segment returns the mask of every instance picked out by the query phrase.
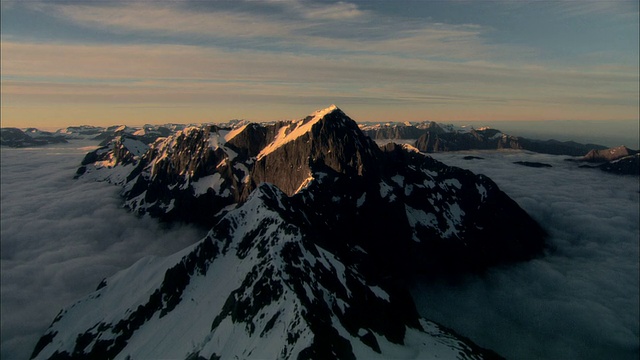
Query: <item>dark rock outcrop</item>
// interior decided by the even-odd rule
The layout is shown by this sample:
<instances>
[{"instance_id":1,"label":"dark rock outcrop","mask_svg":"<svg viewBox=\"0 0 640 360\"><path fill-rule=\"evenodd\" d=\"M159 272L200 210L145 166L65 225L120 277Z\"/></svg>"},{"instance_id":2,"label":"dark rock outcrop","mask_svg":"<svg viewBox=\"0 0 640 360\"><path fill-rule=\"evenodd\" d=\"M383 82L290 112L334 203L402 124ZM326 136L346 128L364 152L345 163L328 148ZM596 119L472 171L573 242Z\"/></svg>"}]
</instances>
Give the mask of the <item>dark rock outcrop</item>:
<instances>
[{"instance_id":1,"label":"dark rock outcrop","mask_svg":"<svg viewBox=\"0 0 640 360\"><path fill-rule=\"evenodd\" d=\"M538 168L545 168L552 167L552 165L544 163L537 162L521 161L517 161L513 163L515 164L529 167Z\"/></svg>"},{"instance_id":2,"label":"dark rock outcrop","mask_svg":"<svg viewBox=\"0 0 640 360\"><path fill-rule=\"evenodd\" d=\"M598 166L602 170L611 173L622 175L631 175L640 176L640 154L636 153L635 155L631 155L622 157L612 161L607 162Z\"/></svg>"}]
</instances>

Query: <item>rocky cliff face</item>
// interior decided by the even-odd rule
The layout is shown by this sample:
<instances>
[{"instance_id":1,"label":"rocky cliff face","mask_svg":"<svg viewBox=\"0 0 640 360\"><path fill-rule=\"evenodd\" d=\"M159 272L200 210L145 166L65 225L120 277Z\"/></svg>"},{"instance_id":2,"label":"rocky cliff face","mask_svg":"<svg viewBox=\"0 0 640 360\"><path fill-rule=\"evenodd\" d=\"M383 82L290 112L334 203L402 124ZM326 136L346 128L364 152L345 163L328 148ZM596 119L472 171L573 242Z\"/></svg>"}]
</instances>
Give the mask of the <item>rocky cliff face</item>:
<instances>
[{"instance_id":1,"label":"rocky cliff face","mask_svg":"<svg viewBox=\"0 0 640 360\"><path fill-rule=\"evenodd\" d=\"M418 317L409 294L402 284L406 278L418 274L437 276L481 270L497 263L525 260L542 253L545 231L488 178L442 164L408 146L390 145L379 149L342 110L332 106L300 120L267 125L247 124L230 130L212 126L187 128L169 137L159 139L149 146L126 136L86 156L78 177L110 181L122 185L126 206L139 213L147 213L168 221L178 219L211 227L208 237L168 259L145 260L103 282L97 291L64 311L55 320L34 351L34 358L99 358L151 356L194 359L229 358L312 358L431 357L489 358L497 356L458 337L438 325Z\"/></svg>"},{"instance_id":2,"label":"rocky cliff face","mask_svg":"<svg viewBox=\"0 0 640 360\"><path fill-rule=\"evenodd\" d=\"M366 176L370 173L374 174L378 171L376 161L379 156L380 150L371 140L361 132L354 121L350 119L339 109L333 107L317 112L305 119L282 126L273 140L261 150L257 157L252 173L252 181L257 184L264 182L272 183L290 196L296 193L306 180L312 178L315 169L328 169L349 177Z\"/></svg>"}]
</instances>

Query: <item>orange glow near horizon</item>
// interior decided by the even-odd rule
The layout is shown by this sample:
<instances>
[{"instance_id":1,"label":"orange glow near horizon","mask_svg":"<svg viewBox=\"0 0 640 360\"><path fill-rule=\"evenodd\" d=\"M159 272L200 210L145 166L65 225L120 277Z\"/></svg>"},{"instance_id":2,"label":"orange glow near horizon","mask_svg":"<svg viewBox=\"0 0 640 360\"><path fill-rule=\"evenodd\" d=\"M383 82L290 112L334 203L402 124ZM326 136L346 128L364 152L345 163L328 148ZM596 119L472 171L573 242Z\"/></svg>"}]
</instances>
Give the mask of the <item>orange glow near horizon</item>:
<instances>
[{"instance_id":1,"label":"orange glow near horizon","mask_svg":"<svg viewBox=\"0 0 640 360\"><path fill-rule=\"evenodd\" d=\"M603 67L585 67L578 72L573 68L534 66L512 62L503 64L480 61L449 62L368 54L345 55L341 58L283 53L268 53L250 50L234 51L219 48L176 45L129 45L24 43L2 40L2 126L48 128L84 124L96 125L222 122L239 118L259 122L303 117L334 102L356 121L419 121L456 122L562 120L638 120L638 68L625 66Z\"/></svg>"},{"instance_id":2,"label":"orange glow near horizon","mask_svg":"<svg viewBox=\"0 0 640 360\"><path fill-rule=\"evenodd\" d=\"M327 105L322 104L315 107L304 105L273 106L262 109L258 106L250 108L240 105L217 108L199 105L166 107L159 105L123 106L106 106L102 104L67 105L62 104L45 106L2 107L1 126L22 128L33 127L48 130L78 125L106 126L124 124L133 126L146 124L226 122L233 119L245 119L256 122L283 120L302 118L308 114ZM567 113L560 109L548 108L542 112L533 107L524 108L520 114L501 109L478 111L471 109L462 109L458 112L447 109L429 109L428 105L418 108L414 106L405 110L395 107L351 105L344 106L338 105L344 112L356 121L387 122L401 122L408 121L417 122L426 120L444 123L453 122L472 122L476 123L502 121L518 122L543 121L569 121L578 120L601 121L619 120L638 121L632 117L633 113L614 113L603 109L599 112L586 109L578 113L574 111Z\"/></svg>"}]
</instances>

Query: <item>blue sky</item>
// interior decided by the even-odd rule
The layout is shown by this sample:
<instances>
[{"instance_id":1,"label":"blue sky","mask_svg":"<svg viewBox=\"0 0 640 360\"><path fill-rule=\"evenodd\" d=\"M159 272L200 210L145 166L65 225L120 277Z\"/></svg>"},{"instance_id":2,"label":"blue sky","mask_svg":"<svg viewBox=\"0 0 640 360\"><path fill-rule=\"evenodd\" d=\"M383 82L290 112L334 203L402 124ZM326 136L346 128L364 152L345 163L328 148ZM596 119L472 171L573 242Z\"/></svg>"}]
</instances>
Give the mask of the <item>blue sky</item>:
<instances>
[{"instance_id":1,"label":"blue sky","mask_svg":"<svg viewBox=\"0 0 640 360\"><path fill-rule=\"evenodd\" d=\"M627 120L638 120L638 1L625 1L343 1L267 0L259 1L2 1L2 126L30 126L51 127L85 123L96 124L225 121L236 117L259 121L300 117L314 110L335 103L355 119L378 121L434 120L438 121Z\"/></svg>"}]
</instances>

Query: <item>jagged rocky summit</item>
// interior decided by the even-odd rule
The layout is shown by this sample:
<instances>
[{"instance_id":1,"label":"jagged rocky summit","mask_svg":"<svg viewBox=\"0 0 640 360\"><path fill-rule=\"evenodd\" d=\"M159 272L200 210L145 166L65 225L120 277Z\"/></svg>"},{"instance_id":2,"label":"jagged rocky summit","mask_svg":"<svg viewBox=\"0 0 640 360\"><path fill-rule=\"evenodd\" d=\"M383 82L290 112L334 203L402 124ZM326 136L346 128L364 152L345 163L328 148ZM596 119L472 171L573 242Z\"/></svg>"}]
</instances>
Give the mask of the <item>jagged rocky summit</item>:
<instances>
[{"instance_id":1,"label":"jagged rocky summit","mask_svg":"<svg viewBox=\"0 0 640 360\"><path fill-rule=\"evenodd\" d=\"M247 124L236 128L190 127L148 145L128 134L115 138L111 144L88 154L77 174L78 178L104 180L122 185L126 206L137 213L154 215L166 221L191 221L212 228L206 238L168 258L140 260L137 264L102 282L96 291L60 313L34 349L33 358L183 358L187 359L248 358L493 358L499 356L418 315L410 295L404 285L407 278L417 274L442 276L480 270L495 264L529 259L543 251L545 232L487 177L444 165L408 146L389 145L381 149L346 115L334 105L297 121L279 122L271 125Z\"/></svg>"}]
</instances>

